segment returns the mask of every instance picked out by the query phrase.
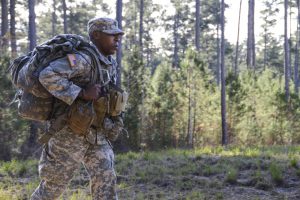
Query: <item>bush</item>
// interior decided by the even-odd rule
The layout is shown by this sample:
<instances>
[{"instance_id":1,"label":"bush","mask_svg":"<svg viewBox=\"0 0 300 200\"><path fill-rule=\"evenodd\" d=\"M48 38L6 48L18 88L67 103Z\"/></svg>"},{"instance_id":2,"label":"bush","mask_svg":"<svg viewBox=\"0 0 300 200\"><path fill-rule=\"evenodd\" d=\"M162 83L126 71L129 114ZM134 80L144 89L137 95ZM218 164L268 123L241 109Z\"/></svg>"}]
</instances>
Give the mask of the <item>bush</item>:
<instances>
[{"instance_id":1,"label":"bush","mask_svg":"<svg viewBox=\"0 0 300 200\"><path fill-rule=\"evenodd\" d=\"M269 170L273 181L278 185L283 183L283 174L282 170L280 166L273 162L270 165L270 166Z\"/></svg>"},{"instance_id":2,"label":"bush","mask_svg":"<svg viewBox=\"0 0 300 200\"><path fill-rule=\"evenodd\" d=\"M238 172L237 170L233 168L229 168L228 172L227 172L225 180L227 183L234 184L237 182Z\"/></svg>"},{"instance_id":3,"label":"bush","mask_svg":"<svg viewBox=\"0 0 300 200\"><path fill-rule=\"evenodd\" d=\"M294 168L298 169L298 162L296 158L294 156L290 161L290 166Z\"/></svg>"},{"instance_id":4,"label":"bush","mask_svg":"<svg viewBox=\"0 0 300 200\"><path fill-rule=\"evenodd\" d=\"M23 177L26 175L36 175L37 173L37 161L35 160L31 160L23 161L11 160L13 161L6 162L2 162L0 166L0 174L7 175L13 177Z\"/></svg>"}]
</instances>

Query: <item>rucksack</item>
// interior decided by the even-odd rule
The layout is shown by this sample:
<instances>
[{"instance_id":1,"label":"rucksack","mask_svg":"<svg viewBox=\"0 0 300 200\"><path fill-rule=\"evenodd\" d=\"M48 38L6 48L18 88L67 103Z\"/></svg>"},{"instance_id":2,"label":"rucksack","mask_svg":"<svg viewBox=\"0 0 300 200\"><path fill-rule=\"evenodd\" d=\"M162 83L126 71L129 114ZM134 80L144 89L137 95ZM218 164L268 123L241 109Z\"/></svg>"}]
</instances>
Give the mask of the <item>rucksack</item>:
<instances>
[{"instance_id":1,"label":"rucksack","mask_svg":"<svg viewBox=\"0 0 300 200\"><path fill-rule=\"evenodd\" d=\"M96 83L99 76L97 74L101 73L99 61L97 57L97 52L94 46L93 46L81 36L70 34L61 34L63 35L58 35L37 47L26 55L16 58L9 67L8 69L11 73L13 85L18 88L15 99L18 103L18 112L21 117L36 121L45 121L51 119L54 103L55 102L54 98L42 85L39 81L39 73L52 62L69 54L83 52L91 57L93 70L91 81L92 82Z\"/></svg>"}]
</instances>

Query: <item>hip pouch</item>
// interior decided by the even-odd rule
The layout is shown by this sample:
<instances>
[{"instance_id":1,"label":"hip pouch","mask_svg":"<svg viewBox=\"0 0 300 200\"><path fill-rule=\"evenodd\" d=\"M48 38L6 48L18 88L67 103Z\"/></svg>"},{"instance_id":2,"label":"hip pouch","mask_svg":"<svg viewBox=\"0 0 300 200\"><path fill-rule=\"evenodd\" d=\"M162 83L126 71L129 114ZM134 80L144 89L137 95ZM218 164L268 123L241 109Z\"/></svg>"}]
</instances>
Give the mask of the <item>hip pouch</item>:
<instances>
[{"instance_id":1,"label":"hip pouch","mask_svg":"<svg viewBox=\"0 0 300 200\"><path fill-rule=\"evenodd\" d=\"M94 101L94 108L97 118L94 120L93 125L97 127L102 127L102 124L105 117L107 113L108 109L109 101L108 103L108 98L106 97L100 97L98 100Z\"/></svg>"},{"instance_id":2,"label":"hip pouch","mask_svg":"<svg viewBox=\"0 0 300 200\"><path fill-rule=\"evenodd\" d=\"M83 136L87 134L93 121L96 116L93 105L93 101L88 102L78 99L71 105L70 110L68 116L68 125L71 130L75 133L79 135L83 135Z\"/></svg>"},{"instance_id":3,"label":"hip pouch","mask_svg":"<svg viewBox=\"0 0 300 200\"><path fill-rule=\"evenodd\" d=\"M111 90L109 94L109 115L112 116L117 116L121 114L121 113L125 111L125 108L127 104L128 98L128 93L125 91L123 91Z\"/></svg>"}]
</instances>

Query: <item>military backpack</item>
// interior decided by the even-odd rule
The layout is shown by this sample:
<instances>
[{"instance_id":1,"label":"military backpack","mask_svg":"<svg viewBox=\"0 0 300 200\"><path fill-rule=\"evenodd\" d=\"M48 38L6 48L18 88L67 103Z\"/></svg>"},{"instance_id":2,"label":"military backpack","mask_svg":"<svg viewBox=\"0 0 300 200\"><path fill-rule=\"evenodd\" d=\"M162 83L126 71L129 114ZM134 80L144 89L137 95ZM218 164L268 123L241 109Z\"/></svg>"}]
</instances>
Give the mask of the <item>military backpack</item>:
<instances>
[{"instance_id":1,"label":"military backpack","mask_svg":"<svg viewBox=\"0 0 300 200\"><path fill-rule=\"evenodd\" d=\"M61 35L58 35L46 42L38 46L26 55L16 58L8 68L12 76L12 84L18 89L13 102L18 102L18 112L21 117L36 121L45 121L51 119L54 103L54 98L42 85L39 81L39 73L52 62L69 54L84 52L92 58L92 66L94 69L92 75L92 82L97 82L100 76L101 80L101 73L99 61L97 57L97 49L82 37L78 35L66 34Z\"/></svg>"}]
</instances>

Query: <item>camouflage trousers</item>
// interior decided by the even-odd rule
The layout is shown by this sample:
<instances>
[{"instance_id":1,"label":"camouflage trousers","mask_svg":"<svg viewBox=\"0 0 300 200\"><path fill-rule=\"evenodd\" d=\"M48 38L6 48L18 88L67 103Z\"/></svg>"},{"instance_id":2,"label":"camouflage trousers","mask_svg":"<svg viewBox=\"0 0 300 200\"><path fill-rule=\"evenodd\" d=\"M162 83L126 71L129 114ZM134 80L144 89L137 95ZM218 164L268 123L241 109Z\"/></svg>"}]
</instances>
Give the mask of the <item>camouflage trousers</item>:
<instances>
[{"instance_id":1,"label":"camouflage trousers","mask_svg":"<svg viewBox=\"0 0 300 200\"><path fill-rule=\"evenodd\" d=\"M64 191L72 177L75 171L79 168L82 162L90 177L90 183L93 200L111 200L118 199L116 193L116 177L113 164L114 156L111 146L103 135L98 133L95 131L91 131L86 137L75 135L69 128L65 127L65 128L53 136L43 150L40 160L39 167L39 173L41 180L40 184L31 196L31 200L53 200L58 198Z\"/></svg>"}]
</instances>

